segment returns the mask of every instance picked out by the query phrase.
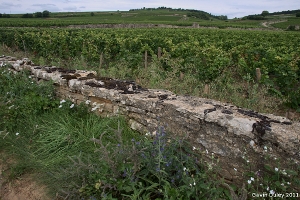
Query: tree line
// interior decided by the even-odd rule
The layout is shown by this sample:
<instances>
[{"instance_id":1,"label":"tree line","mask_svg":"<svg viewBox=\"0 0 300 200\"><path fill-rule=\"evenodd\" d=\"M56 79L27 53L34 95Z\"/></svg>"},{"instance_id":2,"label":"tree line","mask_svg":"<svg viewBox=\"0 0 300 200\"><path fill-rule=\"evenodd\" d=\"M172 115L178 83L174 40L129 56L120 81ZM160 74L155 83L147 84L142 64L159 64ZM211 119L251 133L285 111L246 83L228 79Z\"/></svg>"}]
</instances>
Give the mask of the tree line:
<instances>
[{"instance_id":1,"label":"tree line","mask_svg":"<svg viewBox=\"0 0 300 200\"><path fill-rule=\"evenodd\" d=\"M47 10L42 11L44 12L38 12L31 14L33 13L27 13L22 15L21 17L24 18L45 18L50 17L50 12ZM0 13L0 18L10 18L11 16L12 15L8 14L3 13L5 14Z\"/></svg>"},{"instance_id":2,"label":"tree line","mask_svg":"<svg viewBox=\"0 0 300 200\"><path fill-rule=\"evenodd\" d=\"M50 17L50 12L47 10L42 11L44 12L37 12L33 14L27 13L22 15L22 18L35 18L33 17L38 18L45 18Z\"/></svg>"},{"instance_id":3,"label":"tree line","mask_svg":"<svg viewBox=\"0 0 300 200\"><path fill-rule=\"evenodd\" d=\"M5 14L0 13L0 18L10 18L11 17L10 14L7 14L3 13Z\"/></svg>"},{"instance_id":4,"label":"tree line","mask_svg":"<svg viewBox=\"0 0 300 200\"><path fill-rule=\"evenodd\" d=\"M265 17L268 16L273 15L290 14L296 14L296 17L300 17L300 9L296 10L292 10L277 12L269 13L268 11L264 10L261 14L251 15L246 16L242 19L257 20L265 20Z\"/></svg>"}]
</instances>

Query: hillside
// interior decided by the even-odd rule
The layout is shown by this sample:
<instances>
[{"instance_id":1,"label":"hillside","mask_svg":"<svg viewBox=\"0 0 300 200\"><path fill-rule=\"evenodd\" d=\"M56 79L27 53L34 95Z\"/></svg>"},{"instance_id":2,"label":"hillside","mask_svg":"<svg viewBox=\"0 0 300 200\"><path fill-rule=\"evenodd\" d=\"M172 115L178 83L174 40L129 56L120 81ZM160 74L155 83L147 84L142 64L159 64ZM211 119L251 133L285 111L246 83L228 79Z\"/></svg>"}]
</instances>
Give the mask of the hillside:
<instances>
[{"instance_id":1,"label":"hillside","mask_svg":"<svg viewBox=\"0 0 300 200\"><path fill-rule=\"evenodd\" d=\"M6 14L0 14L0 27L65 27L70 25L119 24L162 24L180 26L192 26L195 22L201 27L228 28L257 29L274 29L274 28L286 30L292 25L291 30L297 30L297 28L300 24L300 18L296 16L296 11L286 11L271 13L267 16L263 17L259 14L256 15L246 16L240 19L237 18L233 19L227 19L227 16L222 15L218 16L212 15L204 11L189 9L175 9L163 7L153 8L131 9L128 11L102 11L80 12L57 12L49 13L49 16L45 17L36 17L38 13L14 14L10 15ZM264 26L267 22L268 26ZM261 20L256 20L258 18Z\"/></svg>"}]
</instances>

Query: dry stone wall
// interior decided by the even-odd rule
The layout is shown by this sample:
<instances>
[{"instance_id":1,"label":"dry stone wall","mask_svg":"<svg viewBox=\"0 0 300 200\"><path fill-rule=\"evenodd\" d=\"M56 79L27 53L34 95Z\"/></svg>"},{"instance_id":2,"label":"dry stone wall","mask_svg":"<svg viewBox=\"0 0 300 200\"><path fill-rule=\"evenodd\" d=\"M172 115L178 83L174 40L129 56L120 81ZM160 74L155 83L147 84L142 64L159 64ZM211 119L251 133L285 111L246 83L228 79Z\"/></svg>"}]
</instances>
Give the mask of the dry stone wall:
<instances>
[{"instance_id":1,"label":"dry stone wall","mask_svg":"<svg viewBox=\"0 0 300 200\"><path fill-rule=\"evenodd\" d=\"M237 107L233 105L209 99L190 96L179 96L169 91L157 89L145 89L136 84L134 81L128 81L116 80L111 78L99 77L95 71L73 70L69 70L56 67L50 67L36 66L28 59L17 60L11 57L2 56L0 59L0 67L5 63L10 63L13 69L17 71L28 69L37 80L52 80L56 86L58 95L62 98L66 98L78 104L83 102L91 104L91 110L102 116L107 116L122 115L126 117L132 129L137 130L143 134L155 133L159 124L165 126L166 130L172 134L186 138L191 142L195 150L204 156L207 161L220 166L220 173L226 180L237 180L241 177L246 163L254 163L255 170L263 170L263 164L264 160L262 157L267 148L270 155L284 161L288 159L296 163L300 161L300 123L291 121L283 117L277 116L270 114L263 114Z\"/></svg>"}]
</instances>

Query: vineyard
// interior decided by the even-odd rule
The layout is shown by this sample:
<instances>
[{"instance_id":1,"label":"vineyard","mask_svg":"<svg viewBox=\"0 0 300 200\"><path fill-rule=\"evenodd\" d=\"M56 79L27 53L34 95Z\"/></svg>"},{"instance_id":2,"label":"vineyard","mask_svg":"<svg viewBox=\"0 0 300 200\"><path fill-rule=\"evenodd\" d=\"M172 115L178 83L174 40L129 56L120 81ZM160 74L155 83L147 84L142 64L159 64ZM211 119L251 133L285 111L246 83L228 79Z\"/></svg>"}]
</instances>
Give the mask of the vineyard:
<instances>
[{"instance_id":1,"label":"vineyard","mask_svg":"<svg viewBox=\"0 0 300 200\"><path fill-rule=\"evenodd\" d=\"M175 59L180 63L179 72L187 74L192 74L199 82L211 83L226 69L231 67L236 71L238 76L245 77L255 80L255 72L257 67L261 69L261 76L260 83L270 87L270 92L285 99L287 106L299 110L300 94L299 84L300 70L300 51L299 47L300 41L299 33L295 32L254 31L240 30L205 29L189 29L185 28L179 29L161 29L157 28L147 29L48 29L21 28L17 29L2 29L0 38L5 45L36 54L36 55L49 59L53 57L58 57L64 59L69 59L75 57L83 57L90 62L99 62L101 55L110 61L125 60L130 64L129 68L134 71L142 66L144 51L153 59L157 59L158 48L162 47L162 57L159 59L162 64L165 71L172 71L172 66L170 60Z\"/></svg>"},{"instance_id":2,"label":"vineyard","mask_svg":"<svg viewBox=\"0 0 300 200\"><path fill-rule=\"evenodd\" d=\"M99 108L97 104L91 103L93 92L89 94L80 105L76 105L77 99L68 98L73 100L58 99L52 81L39 81L35 85L33 80L40 80L27 71L14 74L11 69L20 61L8 63L0 61L0 117L1 153L7 153L7 158L0 158L1 178L25 180L19 187L31 192L25 185L29 185L23 175L36 171L38 179L50 189L50 195L59 199L100 199L127 198L157 199L161 197L167 199L244 199L258 192L268 192L298 194L299 186L299 164L288 159L299 154L290 154L284 150L294 146L289 151L297 153L299 145L297 122L300 118L300 32L296 30L283 31L290 25L298 26L299 19L291 18L276 24L277 16L265 22L254 20L219 20L215 19L203 20L192 18L185 19L183 11L175 11L169 15L161 11L153 11L154 15L149 15L144 11L135 11L125 12L97 12L93 18L90 13L57 13L48 18L39 18L26 19L22 17L0 18L0 58L7 58L1 54L14 56L11 60L28 57L34 69L48 68L60 70L59 78L77 78L77 74L62 74L73 69L86 69L97 72L97 77L80 77L82 83L90 78L94 80L109 80L114 78L107 90L110 93L115 86L117 79L126 79L130 85L137 83L143 88L156 88L161 91L170 90L175 111L166 106L162 110L159 106L166 103L165 94L156 96L145 94L142 98L151 101L157 97L157 113L163 114L167 111L171 113L166 119L175 118L174 124L163 123L162 118L148 110L148 103L142 103L147 109L131 106L140 103L141 99L129 98L140 94L122 93L124 99L129 99L124 110L133 111L133 116L146 121L150 125L155 124L147 119L148 115L164 125L159 125L153 138L138 134L125 124L128 120L121 118L99 118L89 111ZM205 143L214 143L210 150L204 145L199 148L182 140L173 140L175 135L167 135L166 130L171 127L178 131L177 127L184 127L183 131L187 135L194 125L198 129L193 129L197 135L205 135ZM225 166L231 170L230 176L241 178L241 183L230 177L231 184L224 183L215 174L228 175L218 169L223 167L219 159L227 158L227 146L242 154L237 156L245 166L236 163L230 153ZM212 106L203 110L204 120L193 116L203 111L198 108L194 96L200 96L206 106ZM249 136L238 133L232 136L228 129L246 131L258 138L250 141ZM265 121L266 113L276 114L276 121ZM209 162L200 161L192 155L208 156ZM272 123L271 137L263 141L263 135L269 136L270 123ZM5 180L0 188L0 196L7 191L1 189L7 186ZM212 103L210 99L221 101L227 107ZM15 157L19 163L12 166L8 161ZM193 141L202 142L202 138L187 136ZM277 118L287 119L277 116L285 116L290 120L281 123ZM100 91L91 82L84 86L91 86L94 91ZM233 122L228 127L221 125L226 120ZM111 28L100 28L102 24L111 25ZM281 157L270 157L278 151ZM251 148L262 149L253 154ZM147 115L135 115L135 110ZM53 71L48 70L43 72L46 76ZM101 98L111 103L115 96L111 99ZM97 105L91 109L85 104ZM219 144L221 155L215 149ZM235 113L228 109L236 106ZM212 116L216 113L216 121L212 121ZM185 102L189 103L189 108L185 109ZM184 109L176 106L182 104ZM123 105L123 100L117 103Z\"/></svg>"},{"instance_id":3,"label":"vineyard","mask_svg":"<svg viewBox=\"0 0 300 200\"><path fill-rule=\"evenodd\" d=\"M191 26L195 22L199 23L200 26L207 27L215 27L224 28L228 27L239 28L263 28L259 21L247 20L229 20L225 21L217 18L218 17L202 11L198 11L204 19L191 16L192 14L195 15L195 12L191 12L188 10L166 9L157 9L153 10L139 10L123 11L101 12L94 12L92 17L90 12L66 13L51 13L51 17L47 18L23 18L21 14L12 15L11 18L0 18L0 27L50 27L54 26L59 27L63 27L71 25L102 24L150 24L166 24L180 26Z\"/></svg>"}]
</instances>

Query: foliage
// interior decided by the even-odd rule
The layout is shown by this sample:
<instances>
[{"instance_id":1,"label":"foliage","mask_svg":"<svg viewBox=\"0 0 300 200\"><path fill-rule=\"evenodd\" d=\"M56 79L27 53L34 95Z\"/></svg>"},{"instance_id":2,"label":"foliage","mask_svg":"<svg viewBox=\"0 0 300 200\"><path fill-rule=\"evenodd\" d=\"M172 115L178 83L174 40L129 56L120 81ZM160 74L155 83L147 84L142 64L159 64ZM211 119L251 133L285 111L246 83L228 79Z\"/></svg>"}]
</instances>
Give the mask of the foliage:
<instances>
[{"instance_id":1,"label":"foliage","mask_svg":"<svg viewBox=\"0 0 300 200\"><path fill-rule=\"evenodd\" d=\"M205 20L209 20L209 18L207 14L203 12L189 12L187 15L187 17L192 17L201 19Z\"/></svg>"},{"instance_id":2,"label":"foliage","mask_svg":"<svg viewBox=\"0 0 300 200\"><path fill-rule=\"evenodd\" d=\"M51 85L51 83L41 83L40 85L36 85L27 71L21 72L16 75L14 75L12 71L8 70L2 70L1 73L0 83L1 101L4 101L7 109L3 109L3 112L1 114L1 118L10 120L5 120L0 123L0 128L10 131L23 122L23 118L24 119L31 115L38 115L43 113L57 106L59 102L55 98L54 93L54 89Z\"/></svg>"},{"instance_id":3,"label":"foliage","mask_svg":"<svg viewBox=\"0 0 300 200\"><path fill-rule=\"evenodd\" d=\"M260 15L249 15L244 18L246 18L250 20L264 20L265 19L264 16Z\"/></svg>"},{"instance_id":4,"label":"foliage","mask_svg":"<svg viewBox=\"0 0 300 200\"><path fill-rule=\"evenodd\" d=\"M4 14L6 13L2 14L0 12L0 18L10 18L12 16L9 14Z\"/></svg>"},{"instance_id":5,"label":"foliage","mask_svg":"<svg viewBox=\"0 0 300 200\"><path fill-rule=\"evenodd\" d=\"M46 18L50 16L50 12L48 10L44 10L42 13L42 15L45 19Z\"/></svg>"},{"instance_id":6,"label":"foliage","mask_svg":"<svg viewBox=\"0 0 300 200\"><path fill-rule=\"evenodd\" d=\"M98 199L162 199L185 199L183 198L194 199L205 198L214 199L219 197L224 198L228 198L221 187L221 183L216 180L212 181L210 172L205 170L205 167L200 164L200 160L194 152L189 144L182 140L175 140L167 137L163 127L159 127L155 134L153 139L149 137L144 138L138 137L138 140L133 138L128 142L122 138L123 133L119 126L114 135L107 135L107 133L102 133L99 139L93 138L92 140L99 145L98 153L102 162L101 167L86 161L82 156L71 158L74 166L81 167L82 170L78 176L84 175L89 177L77 192L84 198L92 197ZM104 145L103 141L107 138L113 138L117 139L117 143L109 144Z\"/></svg>"},{"instance_id":7,"label":"foliage","mask_svg":"<svg viewBox=\"0 0 300 200\"><path fill-rule=\"evenodd\" d=\"M46 18L50 16L50 12L47 10L42 11L44 12L37 12L34 14L36 18L43 18L41 17Z\"/></svg>"},{"instance_id":8,"label":"foliage","mask_svg":"<svg viewBox=\"0 0 300 200\"><path fill-rule=\"evenodd\" d=\"M262 158L263 162L262 168L257 171L253 172L251 169L251 164L248 163L249 170L246 174L246 177L248 177L247 184L247 189L249 194L252 194L252 197L263 197L263 199L272 199L275 197L280 197L277 195L281 195L281 198L298 199L299 195L296 194L300 186L299 175L300 170L299 166L297 162L293 161L293 159L286 159L285 164L288 164L288 168L284 168L280 165L281 161L277 158L268 154L268 151L272 149L264 145L264 150Z\"/></svg>"},{"instance_id":9,"label":"foliage","mask_svg":"<svg viewBox=\"0 0 300 200\"><path fill-rule=\"evenodd\" d=\"M35 15L36 18L42 18L43 17L43 13L41 12L36 12Z\"/></svg>"},{"instance_id":10,"label":"foliage","mask_svg":"<svg viewBox=\"0 0 300 200\"><path fill-rule=\"evenodd\" d=\"M180 60L181 64L180 72L193 74L200 82L210 83L220 76L226 68L234 66L241 77L249 74L254 81L256 68L260 68L262 72L262 76L261 83L270 88L270 91L283 99L288 107L298 109L299 105L299 49L297 45L300 41L297 33L254 31L250 32L244 31L184 29L120 29L116 30L110 29L105 30L93 29L84 30L64 29L44 29L41 31L26 29L20 29L16 30L2 30L0 37L9 46L15 46L22 50L30 51L37 55L50 59L57 57L69 60L76 57L81 57L90 62L99 63L101 53L107 63L106 67L109 67L108 62L124 60L131 64L128 67L134 72L142 65L144 51L147 50L149 56L156 57L158 47L162 47L163 54L160 61L163 65L164 71L169 72L173 70L172 61L175 59Z\"/></svg>"},{"instance_id":11,"label":"foliage","mask_svg":"<svg viewBox=\"0 0 300 200\"><path fill-rule=\"evenodd\" d=\"M23 14L22 17L23 18L33 18L33 14L25 13L27 14Z\"/></svg>"},{"instance_id":12,"label":"foliage","mask_svg":"<svg viewBox=\"0 0 300 200\"><path fill-rule=\"evenodd\" d=\"M261 15L264 17L265 17L269 15L269 11L263 10L265 11L262 11Z\"/></svg>"}]
</instances>

